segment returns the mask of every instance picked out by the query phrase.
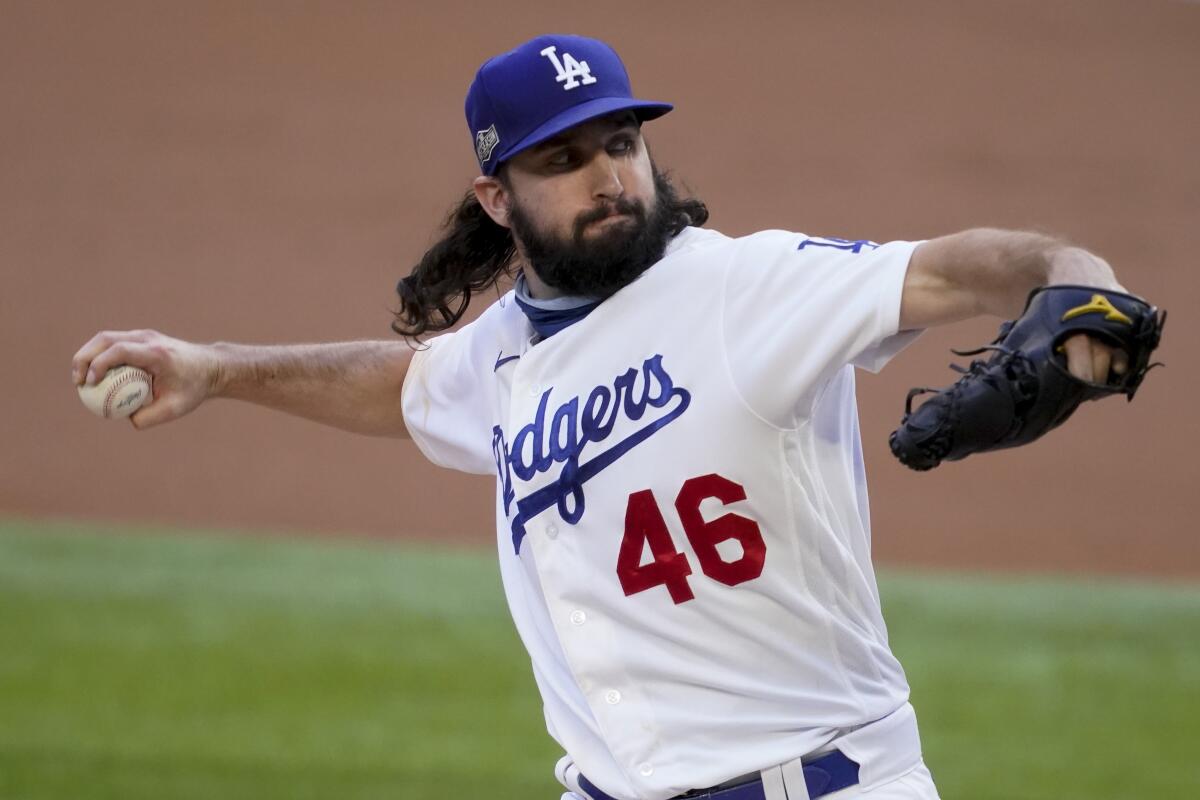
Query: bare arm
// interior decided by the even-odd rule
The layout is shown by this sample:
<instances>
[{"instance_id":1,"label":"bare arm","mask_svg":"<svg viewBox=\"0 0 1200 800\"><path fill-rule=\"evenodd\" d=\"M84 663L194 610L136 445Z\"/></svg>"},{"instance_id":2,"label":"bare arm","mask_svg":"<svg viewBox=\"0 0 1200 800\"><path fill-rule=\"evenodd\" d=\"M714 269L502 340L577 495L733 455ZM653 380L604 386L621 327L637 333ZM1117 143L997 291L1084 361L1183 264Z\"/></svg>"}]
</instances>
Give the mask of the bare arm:
<instances>
[{"instance_id":1,"label":"bare arm","mask_svg":"<svg viewBox=\"0 0 1200 800\"><path fill-rule=\"evenodd\" d=\"M256 346L221 343L206 345L174 339L153 331L101 332L80 349L73 359L72 374L75 383L94 382L115 365L126 364L146 369L154 376L154 401L131 416L134 427L145 428L181 417L209 399L223 397L243 400L353 432L380 436L407 437L400 404L401 389L413 352L405 341L367 341L312 345Z\"/></svg>"},{"instance_id":2,"label":"bare arm","mask_svg":"<svg viewBox=\"0 0 1200 800\"><path fill-rule=\"evenodd\" d=\"M926 328L985 314L1011 319L1021 315L1028 292L1041 285L1070 283L1124 291L1107 262L1087 251L1040 234L989 229L974 229L924 242L914 251L904 285L900 318L900 329ZM1105 380L1110 368L1121 374L1127 367L1124 353L1080 334L1065 342L1070 372L1085 380Z\"/></svg>"}]
</instances>

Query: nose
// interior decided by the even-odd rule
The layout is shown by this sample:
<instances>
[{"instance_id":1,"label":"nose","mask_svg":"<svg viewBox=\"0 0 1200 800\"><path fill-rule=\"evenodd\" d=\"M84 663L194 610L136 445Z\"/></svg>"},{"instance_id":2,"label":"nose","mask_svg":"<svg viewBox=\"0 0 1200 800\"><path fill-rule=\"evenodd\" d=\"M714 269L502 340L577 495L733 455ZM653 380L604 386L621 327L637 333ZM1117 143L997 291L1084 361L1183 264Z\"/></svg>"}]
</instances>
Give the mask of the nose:
<instances>
[{"instance_id":1,"label":"nose","mask_svg":"<svg viewBox=\"0 0 1200 800\"><path fill-rule=\"evenodd\" d=\"M615 200L623 194L623 185L620 179L618 163L607 153L602 153L592 160L591 173L593 198L597 200Z\"/></svg>"}]
</instances>

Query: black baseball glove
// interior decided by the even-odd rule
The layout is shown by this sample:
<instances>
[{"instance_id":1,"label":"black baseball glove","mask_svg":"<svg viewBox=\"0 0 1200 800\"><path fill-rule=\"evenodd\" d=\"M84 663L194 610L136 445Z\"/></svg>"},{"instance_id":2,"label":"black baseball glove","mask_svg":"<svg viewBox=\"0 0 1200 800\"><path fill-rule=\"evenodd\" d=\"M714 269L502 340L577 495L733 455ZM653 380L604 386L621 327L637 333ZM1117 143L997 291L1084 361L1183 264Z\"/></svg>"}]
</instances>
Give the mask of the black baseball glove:
<instances>
[{"instance_id":1,"label":"black baseball glove","mask_svg":"<svg viewBox=\"0 0 1200 800\"><path fill-rule=\"evenodd\" d=\"M1019 320L1004 322L994 343L971 351L952 351L963 357L990 352L988 360L973 360L967 368L951 365L963 377L945 389L915 388L908 393L903 419L889 439L892 451L903 464L915 470L929 470L945 460L959 460L971 454L1028 444L1065 421L1084 400L1093 400L1119 393L1131 400L1151 365L1150 357L1159 342L1166 315L1137 297L1119 292L1083 286L1057 285L1034 289ZM1085 333L1126 352L1129 366L1123 375L1111 375L1106 383L1092 383L1069 374L1061 344L1072 335ZM926 393L935 393L914 411L913 398Z\"/></svg>"}]
</instances>

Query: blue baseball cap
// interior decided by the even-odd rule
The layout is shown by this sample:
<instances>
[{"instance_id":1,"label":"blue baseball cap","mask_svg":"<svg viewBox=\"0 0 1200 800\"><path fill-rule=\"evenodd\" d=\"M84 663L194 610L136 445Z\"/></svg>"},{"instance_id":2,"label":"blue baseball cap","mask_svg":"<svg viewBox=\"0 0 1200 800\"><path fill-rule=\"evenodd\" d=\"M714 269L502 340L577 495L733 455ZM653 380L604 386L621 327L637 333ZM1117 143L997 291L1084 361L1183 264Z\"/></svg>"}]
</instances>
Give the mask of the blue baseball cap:
<instances>
[{"instance_id":1,"label":"blue baseball cap","mask_svg":"<svg viewBox=\"0 0 1200 800\"><path fill-rule=\"evenodd\" d=\"M616 51L597 39L571 35L544 35L533 39L508 52L489 59L478 70L466 97L465 110L479 165L485 175L494 175L500 164L511 157L583 122L621 110L633 110L640 120L654 119L672 110L672 104L634 99L628 74Z\"/></svg>"}]
</instances>

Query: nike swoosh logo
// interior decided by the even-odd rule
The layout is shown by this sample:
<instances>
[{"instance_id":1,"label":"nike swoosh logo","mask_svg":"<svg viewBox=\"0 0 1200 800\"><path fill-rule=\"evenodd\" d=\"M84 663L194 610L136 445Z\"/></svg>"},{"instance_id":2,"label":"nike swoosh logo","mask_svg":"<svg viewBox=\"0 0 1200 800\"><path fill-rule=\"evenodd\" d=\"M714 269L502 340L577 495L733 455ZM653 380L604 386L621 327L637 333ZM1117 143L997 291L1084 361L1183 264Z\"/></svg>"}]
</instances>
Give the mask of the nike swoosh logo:
<instances>
[{"instance_id":1,"label":"nike swoosh logo","mask_svg":"<svg viewBox=\"0 0 1200 800\"><path fill-rule=\"evenodd\" d=\"M518 360L521 356L515 355L504 357L503 351L500 351L494 366L494 372L498 370L503 365L512 361Z\"/></svg>"}]
</instances>

